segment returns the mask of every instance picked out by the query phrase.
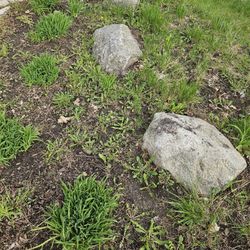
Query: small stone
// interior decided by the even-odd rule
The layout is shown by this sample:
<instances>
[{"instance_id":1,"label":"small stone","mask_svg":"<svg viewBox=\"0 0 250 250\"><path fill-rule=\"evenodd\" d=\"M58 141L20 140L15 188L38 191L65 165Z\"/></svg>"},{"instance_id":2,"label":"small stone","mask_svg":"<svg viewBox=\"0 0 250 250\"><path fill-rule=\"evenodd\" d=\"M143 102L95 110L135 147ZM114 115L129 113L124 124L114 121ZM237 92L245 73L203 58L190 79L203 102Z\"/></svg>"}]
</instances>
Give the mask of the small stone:
<instances>
[{"instance_id":1,"label":"small stone","mask_svg":"<svg viewBox=\"0 0 250 250\"><path fill-rule=\"evenodd\" d=\"M127 26L123 24L112 24L96 30L94 33L94 42L93 53L96 59L100 64L101 66L106 72L111 73L118 75L124 75L127 71L128 68L138 61L139 58L142 54L138 43Z\"/></svg>"},{"instance_id":2,"label":"small stone","mask_svg":"<svg viewBox=\"0 0 250 250\"><path fill-rule=\"evenodd\" d=\"M80 106L80 100L81 99L77 98L76 99L73 103L74 105L79 106Z\"/></svg>"},{"instance_id":3,"label":"small stone","mask_svg":"<svg viewBox=\"0 0 250 250\"><path fill-rule=\"evenodd\" d=\"M140 0L112 0L110 1L116 4L124 5L125 6L130 6L134 7L140 3Z\"/></svg>"},{"instance_id":4,"label":"small stone","mask_svg":"<svg viewBox=\"0 0 250 250\"><path fill-rule=\"evenodd\" d=\"M206 122L198 118L162 112L155 114L154 118L144 136L143 143L143 149L147 150L157 166L169 171L178 182L190 189L195 188L200 194L207 195L214 189L219 190L228 183L234 179L247 167L247 163L240 153L236 150L228 139L213 126Z\"/></svg>"}]
</instances>

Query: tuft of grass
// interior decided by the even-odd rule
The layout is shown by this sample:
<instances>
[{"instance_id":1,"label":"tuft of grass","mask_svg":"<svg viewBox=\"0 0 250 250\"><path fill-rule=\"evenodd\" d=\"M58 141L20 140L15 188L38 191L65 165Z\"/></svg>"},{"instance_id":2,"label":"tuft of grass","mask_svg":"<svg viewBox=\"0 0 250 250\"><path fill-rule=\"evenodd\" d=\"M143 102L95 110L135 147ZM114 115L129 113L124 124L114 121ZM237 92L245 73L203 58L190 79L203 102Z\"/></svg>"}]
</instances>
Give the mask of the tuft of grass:
<instances>
[{"instance_id":1,"label":"tuft of grass","mask_svg":"<svg viewBox=\"0 0 250 250\"><path fill-rule=\"evenodd\" d=\"M45 158L45 162L48 164L55 162L57 162L62 159L63 156L68 152L67 143L68 142L61 138L59 138L53 141L49 140L48 141L46 145L47 151L46 149Z\"/></svg>"},{"instance_id":2,"label":"tuft of grass","mask_svg":"<svg viewBox=\"0 0 250 250\"><path fill-rule=\"evenodd\" d=\"M240 225L237 226L238 232L239 230L240 235L247 237L249 240L250 238L250 222L248 222L248 223Z\"/></svg>"},{"instance_id":3,"label":"tuft of grass","mask_svg":"<svg viewBox=\"0 0 250 250\"><path fill-rule=\"evenodd\" d=\"M51 237L43 243L35 248L39 248L49 242L60 246L64 249L91 249L96 246L100 246L112 237L112 232L111 227L114 221L112 213L117 206L117 196L113 194L112 188L107 188L104 180L98 181L93 177L86 177L88 178L79 177L74 183L73 185L62 183L62 188L64 196L64 200L61 206L57 205L51 206L47 212L48 219L45 221L46 226L41 229L48 229L51 233Z\"/></svg>"},{"instance_id":4,"label":"tuft of grass","mask_svg":"<svg viewBox=\"0 0 250 250\"><path fill-rule=\"evenodd\" d=\"M4 220L9 220L7 221L13 222L16 218L22 214L22 210L28 202L28 199L31 193L31 190L28 190L20 189L15 195L11 193L8 189L5 193L0 195L0 222Z\"/></svg>"},{"instance_id":5,"label":"tuft of grass","mask_svg":"<svg viewBox=\"0 0 250 250\"><path fill-rule=\"evenodd\" d=\"M178 224L185 225L192 229L192 228L197 227L197 226L202 228L204 227L208 227L213 223L215 223L218 215L215 213L210 212L211 201L207 198L203 198L198 196L197 192L193 192L191 193L186 195L182 197L177 197L177 199L170 202L168 203L171 205L173 213L178 220Z\"/></svg>"},{"instance_id":6,"label":"tuft of grass","mask_svg":"<svg viewBox=\"0 0 250 250\"><path fill-rule=\"evenodd\" d=\"M68 6L70 15L74 17L74 18L77 17L83 10L83 6L84 8L83 2L80 0L69 0L68 2Z\"/></svg>"},{"instance_id":7,"label":"tuft of grass","mask_svg":"<svg viewBox=\"0 0 250 250\"><path fill-rule=\"evenodd\" d=\"M250 156L250 117L248 114L246 117L235 120L230 124L229 125L229 129L230 127L235 135L233 138L234 142L235 140L236 147L239 151L249 156Z\"/></svg>"},{"instance_id":8,"label":"tuft of grass","mask_svg":"<svg viewBox=\"0 0 250 250\"><path fill-rule=\"evenodd\" d=\"M29 0L29 4L31 5L32 10L36 13L40 15L53 10L59 2L61 0Z\"/></svg>"},{"instance_id":9,"label":"tuft of grass","mask_svg":"<svg viewBox=\"0 0 250 250\"><path fill-rule=\"evenodd\" d=\"M3 43L0 48L0 59L2 57L6 57L9 53L9 48L8 44L4 43Z\"/></svg>"},{"instance_id":10,"label":"tuft of grass","mask_svg":"<svg viewBox=\"0 0 250 250\"><path fill-rule=\"evenodd\" d=\"M35 27L34 31L33 31L29 33L30 37L33 42L38 42L46 40L54 40L66 34L72 24L72 18L67 15L59 11L55 11L46 16L42 16L39 20Z\"/></svg>"},{"instance_id":11,"label":"tuft of grass","mask_svg":"<svg viewBox=\"0 0 250 250\"><path fill-rule=\"evenodd\" d=\"M35 56L31 62L24 66L22 68L20 72L25 81L28 86L37 85L41 85L43 86L52 84L58 77L59 73L59 68L57 67L57 63L58 63L57 59L52 56L48 54L42 54L39 56Z\"/></svg>"},{"instance_id":12,"label":"tuft of grass","mask_svg":"<svg viewBox=\"0 0 250 250\"><path fill-rule=\"evenodd\" d=\"M59 107L63 108L67 107L71 105L74 98L74 96L69 93L65 92L66 93L57 93L53 98L53 104Z\"/></svg>"},{"instance_id":13,"label":"tuft of grass","mask_svg":"<svg viewBox=\"0 0 250 250\"><path fill-rule=\"evenodd\" d=\"M31 126L23 126L19 123L17 119L13 119L7 118L4 112L0 112L0 164L2 164L7 165L9 161L15 158L18 153L26 151L29 149L33 141L38 139L38 131L36 130Z\"/></svg>"},{"instance_id":14,"label":"tuft of grass","mask_svg":"<svg viewBox=\"0 0 250 250\"><path fill-rule=\"evenodd\" d=\"M135 231L141 235L140 237L140 241L141 241L143 245L140 249L142 250L159 249L161 245L162 246L167 247L168 244L169 246L169 242L167 240L163 240L161 239L162 237L165 233L162 227L157 225L155 225L155 221L152 218L149 227L150 228L145 228L137 222L132 220L132 224L134 225Z\"/></svg>"}]
</instances>

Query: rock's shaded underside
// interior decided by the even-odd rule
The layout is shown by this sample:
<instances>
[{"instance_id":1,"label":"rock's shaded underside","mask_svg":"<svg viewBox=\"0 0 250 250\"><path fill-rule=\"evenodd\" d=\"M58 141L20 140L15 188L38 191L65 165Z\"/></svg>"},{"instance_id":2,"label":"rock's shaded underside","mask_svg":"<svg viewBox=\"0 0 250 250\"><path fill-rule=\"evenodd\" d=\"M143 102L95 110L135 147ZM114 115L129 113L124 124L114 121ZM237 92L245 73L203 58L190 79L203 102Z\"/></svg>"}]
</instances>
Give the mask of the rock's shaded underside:
<instances>
[{"instance_id":1,"label":"rock's shaded underside","mask_svg":"<svg viewBox=\"0 0 250 250\"><path fill-rule=\"evenodd\" d=\"M112 24L99 29L94 32L94 42L93 53L96 59L100 64L101 66L106 72L111 73L118 75L124 75L127 71L127 69L137 61L142 54L138 43L127 26L122 24Z\"/></svg>"},{"instance_id":2,"label":"rock's shaded underside","mask_svg":"<svg viewBox=\"0 0 250 250\"><path fill-rule=\"evenodd\" d=\"M178 182L190 189L196 188L200 194L208 195L213 188L220 189L226 184L234 179L245 169L247 165L245 160L225 136L220 133L215 127L200 119L186 116L166 113L156 113L153 120L144 136L143 148L148 151L153 158L156 165L169 171Z\"/></svg>"}]
</instances>

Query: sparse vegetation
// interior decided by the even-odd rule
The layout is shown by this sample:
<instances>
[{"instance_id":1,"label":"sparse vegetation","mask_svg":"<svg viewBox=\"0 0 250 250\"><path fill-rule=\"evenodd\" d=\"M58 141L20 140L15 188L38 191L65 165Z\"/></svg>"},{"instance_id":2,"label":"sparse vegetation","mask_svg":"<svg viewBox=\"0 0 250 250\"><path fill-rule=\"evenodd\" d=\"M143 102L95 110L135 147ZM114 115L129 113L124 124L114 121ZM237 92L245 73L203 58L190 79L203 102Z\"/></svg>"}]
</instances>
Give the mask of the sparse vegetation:
<instances>
[{"instance_id":1,"label":"sparse vegetation","mask_svg":"<svg viewBox=\"0 0 250 250\"><path fill-rule=\"evenodd\" d=\"M142 0L135 9L102 1L58 0L30 0L26 2L12 4L10 14L0 21L0 63L0 108L6 112L0 112L0 164L11 166L1 168L1 181L12 189L5 190L0 184L0 245L5 249L16 247L24 249L36 248L89 249L167 249L171 250L210 249L249 249L249 169L245 170L235 182L231 183L221 192L205 199L194 192L187 192L167 171L157 168L141 148L143 135L155 112L172 112L201 118L208 121L225 134L249 163L249 70L250 66L249 53L249 24L250 2L242 0ZM117 77L103 71L92 55L93 43L93 33L96 29L114 23L125 23L141 45L143 56L123 77ZM17 187L25 187L30 183L35 187L35 198L31 202L15 191ZM37 143L32 150L28 150L33 142L39 138L35 127L39 128L41 143ZM112 190L118 190L121 195L119 202ZM108 181L96 181L105 177ZM27 211L25 219L20 215ZM63 179L62 192L59 186Z\"/></svg>"},{"instance_id":2,"label":"sparse vegetation","mask_svg":"<svg viewBox=\"0 0 250 250\"><path fill-rule=\"evenodd\" d=\"M22 215L22 211L24 207L28 205L28 199L31 193L31 190L29 190L19 189L16 194L12 194L9 190L6 190L4 194L0 194L0 223L5 220L6 220L13 223L17 217Z\"/></svg>"}]
</instances>

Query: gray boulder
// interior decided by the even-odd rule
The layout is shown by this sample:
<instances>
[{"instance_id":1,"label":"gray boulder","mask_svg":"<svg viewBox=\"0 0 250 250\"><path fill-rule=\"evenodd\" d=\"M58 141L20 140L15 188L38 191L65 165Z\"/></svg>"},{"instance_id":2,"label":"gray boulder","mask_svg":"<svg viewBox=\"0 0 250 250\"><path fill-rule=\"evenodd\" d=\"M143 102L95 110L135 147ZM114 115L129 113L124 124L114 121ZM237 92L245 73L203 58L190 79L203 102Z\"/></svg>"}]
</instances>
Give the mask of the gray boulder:
<instances>
[{"instance_id":1,"label":"gray boulder","mask_svg":"<svg viewBox=\"0 0 250 250\"><path fill-rule=\"evenodd\" d=\"M117 75L124 75L129 67L139 60L138 59L142 54L138 43L127 26L122 24L112 24L96 30L94 33L94 43L93 52L94 56L104 70L109 73L113 73Z\"/></svg>"},{"instance_id":2,"label":"gray boulder","mask_svg":"<svg viewBox=\"0 0 250 250\"><path fill-rule=\"evenodd\" d=\"M155 164L160 167L169 171L178 182L190 189L194 188L200 193L207 196L213 188L220 189L229 182L236 178L247 166L245 159L241 155L233 146L228 139L213 126L203 120L196 118L168 113L156 113L152 122L144 135L143 148L148 151L153 158Z\"/></svg>"},{"instance_id":3,"label":"gray boulder","mask_svg":"<svg viewBox=\"0 0 250 250\"><path fill-rule=\"evenodd\" d=\"M126 6L130 6L134 7L139 4L140 0L111 0L111 2L122 5Z\"/></svg>"}]
</instances>

